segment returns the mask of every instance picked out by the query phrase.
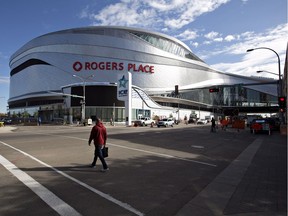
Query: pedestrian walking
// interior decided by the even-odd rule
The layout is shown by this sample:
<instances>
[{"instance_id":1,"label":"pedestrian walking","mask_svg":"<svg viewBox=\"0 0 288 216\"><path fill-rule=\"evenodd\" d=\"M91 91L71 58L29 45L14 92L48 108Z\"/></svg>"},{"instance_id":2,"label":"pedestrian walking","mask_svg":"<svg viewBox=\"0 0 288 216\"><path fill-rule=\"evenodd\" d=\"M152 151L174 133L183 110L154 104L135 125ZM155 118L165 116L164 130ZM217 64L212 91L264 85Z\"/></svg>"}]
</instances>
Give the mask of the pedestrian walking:
<instances>
[{"instance_id":1,"label":"pedestrian walking","mask_svg":"<svg viewBox=\"0 0 288 216\"><path fill-rule=\"evenodd\" d=\"M93 161L91 165L91 167L95 168L97 160L98 156L99 158L103 167L101 171L104 172L108 170L110 170L109 169L105 160L103 156L102 149L105 147L107 138L107 132L105 127L99 118L96 117L96 123L91 130L89 139L88 144L90 147L92 140L93 140L95 148Z\"/></svg>"},{"instance_id":2,"label":"pedestrian walking","mask_svg":"<svg viewBox=\"0 0 288 216\"><path fill-rule=\"evenodd\" d=\"M212 117L211 122L212 123L211 126L211 132L216 132L216 123L214 117Z\"/></svg>"}]
</instances>

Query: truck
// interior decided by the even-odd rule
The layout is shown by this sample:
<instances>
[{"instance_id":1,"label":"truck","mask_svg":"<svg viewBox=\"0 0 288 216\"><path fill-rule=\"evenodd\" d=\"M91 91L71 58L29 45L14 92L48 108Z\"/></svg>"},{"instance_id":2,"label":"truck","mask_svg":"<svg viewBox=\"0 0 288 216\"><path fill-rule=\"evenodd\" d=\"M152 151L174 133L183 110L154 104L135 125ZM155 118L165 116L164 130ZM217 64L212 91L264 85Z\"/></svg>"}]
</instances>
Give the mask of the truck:
<instances>
[{"instance_id":1,"label":"truck","mask_svg":"<svg viewBox=\"0 0 288 216\"><path fill-rule=\"evenodd\" d=\"M145 126L150 125L152 125L150 124L155 125L155 121L153 120L149 117L143 117L139 118L140 119L134 121L134 125L137 126Z\"/></svg>"}]
</instances>

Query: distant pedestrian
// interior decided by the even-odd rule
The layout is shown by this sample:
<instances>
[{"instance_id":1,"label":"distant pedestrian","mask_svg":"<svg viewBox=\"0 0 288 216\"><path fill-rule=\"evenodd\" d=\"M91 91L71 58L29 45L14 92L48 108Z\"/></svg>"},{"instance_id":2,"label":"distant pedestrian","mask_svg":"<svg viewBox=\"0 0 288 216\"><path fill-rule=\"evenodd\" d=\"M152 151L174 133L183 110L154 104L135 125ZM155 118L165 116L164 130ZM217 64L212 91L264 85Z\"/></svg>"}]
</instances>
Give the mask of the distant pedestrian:
<instances>
[{"instance_id":1,"label":"distant pedestrian","mask_svg":"<svg viewBox=\"0 0 288 216\"><path fill-rule=\"evenodd\" d=\"M40 127L42 120L40 116L39 115L38 120L38 124Z\"/></svg>"},{"instance_id":2,"label":"distant pedestrian","mask_svg":"<svg viewBox=\"0 0 288 216\"><path fill-rule=\"evenodd\" d=\"M212 122L211 127L211 132L216 132L216 123L214 117L212 117L211 124Z\"/></svg>"},{"instance_id":3,"label":"distant pedestrian","mask_svg":"<svg viewBox=\"0 0 288 216\"><path fill-rule=\"evenodd\" d=\"M188 124L188 122L186 114L184 117L184 121L187 126Z\"/></svg>"},{"instance_id":4,"label":"distant pedestrian","mask_svg":"<svg viewBox=\"0 0 288 216\"><path fill-rule=\"evenodd\" d=\"M96 117L96 123L94 127L91 130L89 139L88 144L90 147L92 140L93 140L95 148L94 154L94 158L92 163L91 166L92 167L94 168L96 166L97 158L99 157L103 167L101 171L105 172L105 171L109 170L109 169L103 156L102 149L105 147L107 138L107 132L105 127L99 118Z\"/></svg>"}]
</instances>

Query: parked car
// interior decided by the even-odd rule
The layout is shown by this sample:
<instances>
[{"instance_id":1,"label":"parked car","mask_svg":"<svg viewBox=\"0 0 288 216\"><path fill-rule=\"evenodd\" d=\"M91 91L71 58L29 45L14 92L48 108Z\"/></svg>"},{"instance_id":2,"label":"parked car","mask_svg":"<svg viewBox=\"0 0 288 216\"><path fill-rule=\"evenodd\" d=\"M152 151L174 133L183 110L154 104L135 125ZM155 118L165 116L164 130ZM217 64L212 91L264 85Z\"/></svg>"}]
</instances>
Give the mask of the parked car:
<instances>
[{"instance_id":1,"label":"parked car","mask_svg":"<svg viewBox=\"0 0 288 216\"><path fill-rule=\"evenodd\" d=\"M2 118L4 119L0 120L2 122L4 122L4 125L8 125L12 124L12 120L7 118Z\"/></svg>"},{"instance_id":2,"label":"parked car","mask_svg":"<svg viewBox=\"0 0 288 216\"><path fill-rule=\"evenodd\" d=\"M196 119L194 118L189 118L188 123L188 124L192 123L196 123Z\"/></svg>"},{"instance_id":3,"label":"parked car","mask_svg":"<svg viewBox=\"0 0 288 216\"><path fill-rule=\"evenodd\" d=\"M250 128L250 132L255 134L258 133L268 133L270 136L272 128L271 121L268 121L270 120L266 118L262 118L260 119L254 119L251 121Z\"/></svg>"},{"instance_id":4,"label":"parked car","mask_svg":"<svg viewBox=\"0 0 288 216\"><path fill-rule=\"evenodd\" d=\"M279 118L267 118L267 119L269 122L271 126L271 130L274 131L280 131L280 123L281 125L280 120Z\"/></svg>"},{"instance_id":5,"label":"parked car","mask_svg":"<svg viewBox=\"0 0 288 216\"><path fill-rule=\"evenodd\" d=\"M134 125L139 126L143 126L152 125L150 124L154 125L155 123L156 122L148 117L143 117L139 119L134 121Z\"/></svg>"},{"instance_id":6,"label":"parked car","mask_svg":"<svg viewBox=\"0 0 288 216\"><path fill-rule=\"evenodd\" d=\"M205 119L199 119L198 121L197 119L197 124L207 124L209 122Z\"/></svg>"},{"instance_id":7,"label":"parked car","mask_svg":"<svg viewBox=\"0 0 288 216\"><path fill-rule=\"evenodd\" d=\"M158 121L157 126L158 127L162 127L160 126L166 127L171 126L172 128L174 124L174 120L171 118L165 118L163 119Z\"/></svg>"}]
</instances>

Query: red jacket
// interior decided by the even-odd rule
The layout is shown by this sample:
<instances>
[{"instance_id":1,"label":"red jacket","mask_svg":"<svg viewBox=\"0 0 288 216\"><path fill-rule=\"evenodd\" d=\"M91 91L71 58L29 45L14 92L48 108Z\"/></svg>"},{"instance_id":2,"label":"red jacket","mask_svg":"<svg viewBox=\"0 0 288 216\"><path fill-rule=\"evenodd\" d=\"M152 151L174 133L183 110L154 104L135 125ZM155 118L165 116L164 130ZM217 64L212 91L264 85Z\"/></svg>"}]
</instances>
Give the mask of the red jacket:
<instances>
[{"instance_id":1,"label":"red jacket","mask_svg":"<svg viewBox=\"0 0 288 216\"><path fill-rule=\"evenodd\" d=\"M101 123L103 122L98 122L91 130L89 141L89 145L93 139L94 142L94 145L106 145L107 133L105 126Z\"/></svg>"}]
</instances>

